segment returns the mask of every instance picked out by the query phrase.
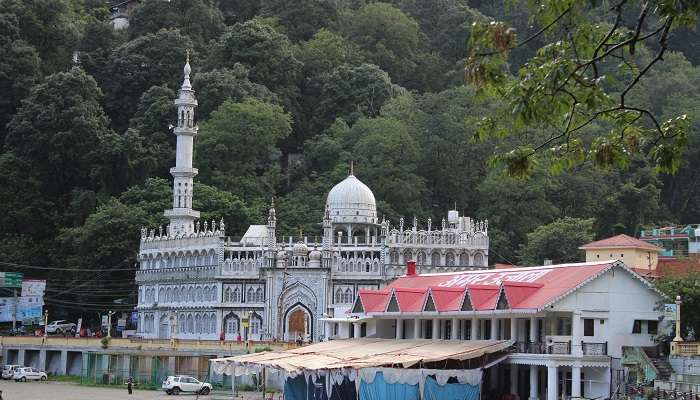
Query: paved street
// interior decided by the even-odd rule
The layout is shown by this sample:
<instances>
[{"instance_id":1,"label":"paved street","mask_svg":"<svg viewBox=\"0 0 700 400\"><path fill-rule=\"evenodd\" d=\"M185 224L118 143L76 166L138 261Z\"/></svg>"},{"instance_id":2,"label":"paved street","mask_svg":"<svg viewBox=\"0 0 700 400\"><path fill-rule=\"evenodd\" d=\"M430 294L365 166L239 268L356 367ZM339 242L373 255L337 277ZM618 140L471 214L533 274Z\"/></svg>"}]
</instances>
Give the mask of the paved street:
<instances>
[{"instance_id":1,"label":"paved street","mask_svg":"<svg viewBox=\"0 0 700 400\"><path fill-rule=\"evenodd\" d=\"M81 386L73 383L57 382L25 382L27 383L1 380L0 385L3 400L101 400L124 399L132 400L175 399L160 391L142 390L135 390L133 396L128 396L126 387L119 389L115 388L93 387ZM231 399L230 394L223 392L216 392L210 395L198 397L204 400L218 400ZM260 399L261 394L245 393L239 399L247 400ZM197 396L183 394L179 397L194 400Z\"/></svg>"}]
</instances>

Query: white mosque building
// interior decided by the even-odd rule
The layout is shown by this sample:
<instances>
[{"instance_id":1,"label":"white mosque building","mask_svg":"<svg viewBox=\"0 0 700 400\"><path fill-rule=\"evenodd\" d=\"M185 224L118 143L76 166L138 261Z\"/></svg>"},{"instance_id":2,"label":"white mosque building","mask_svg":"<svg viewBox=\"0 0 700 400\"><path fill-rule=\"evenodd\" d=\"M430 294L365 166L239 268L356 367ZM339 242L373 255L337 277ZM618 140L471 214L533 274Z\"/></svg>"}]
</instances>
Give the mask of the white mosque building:
<instances>
[{"instance_id":1,"label":"white mosque building","mask_svg":"<svg viewBox=\"0 0 700 400\"><path fill-rule=\"evenodd\" d=\"M176 166L170 170L174 180L172 209L164 211L170 222L166 229L142 229L138 259L140 266L135 278L138 286L138 334L147 338L218 339L223 331L227 340L245 339L260 340L294 340L301 335L308 340L323 340L325 336L323 318L344 317L360 289L379 289L396 277L406 274L406 261L416 260L421 273L450 272L488 268L488 222L472 220L452 209L437 227L428 218L426 227L419 227L415 216L411 227L406 226L402 217L396 228L385 220L379 221L373 192L352 173L330 190L327 197L321 244L304 237L277 237L274 203L270 206L267 225L251 225L239 241L226 236L224 221L199 221L199 212L192 209L193 179L199 172L193 166L193 150L197 127L194 122L197 103L190 81L189 59L184 68L184 80L175 103L178 109L178 122L173 131L177 138Z\"/></svg>"}]
</instances>

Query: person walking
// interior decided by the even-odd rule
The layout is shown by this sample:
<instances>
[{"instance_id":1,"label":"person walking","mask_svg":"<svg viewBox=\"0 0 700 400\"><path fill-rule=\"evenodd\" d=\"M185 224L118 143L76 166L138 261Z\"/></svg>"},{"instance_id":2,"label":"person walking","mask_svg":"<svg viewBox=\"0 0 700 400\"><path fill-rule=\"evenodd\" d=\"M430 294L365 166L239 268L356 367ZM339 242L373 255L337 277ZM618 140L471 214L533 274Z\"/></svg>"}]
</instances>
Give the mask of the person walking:
<instances>
[{"instance_id":1,"label":"person walking","mask_svg":"<svg viewBox=\"0 0 700 400\"><path fill-rule=\"evenodd\" d=\"M128 394L131 395L132 395L133 387L134 382L132 377L129 377L127 381L127 386Z\"/></svg>"}]
</instances>

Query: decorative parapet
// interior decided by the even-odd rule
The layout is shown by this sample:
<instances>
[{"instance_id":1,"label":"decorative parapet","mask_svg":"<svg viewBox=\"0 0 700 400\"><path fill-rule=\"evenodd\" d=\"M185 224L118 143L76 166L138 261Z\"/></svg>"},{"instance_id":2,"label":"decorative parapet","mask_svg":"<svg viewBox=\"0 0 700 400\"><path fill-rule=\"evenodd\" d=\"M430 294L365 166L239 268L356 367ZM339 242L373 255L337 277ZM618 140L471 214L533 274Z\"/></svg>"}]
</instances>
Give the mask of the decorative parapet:
<instances>
[{"instance_id":1,"label":"decorative parapet","mask_svg":"<svg viewBox=\"0 0 700 400\"><path fill-rule=\"evenodd\" d=\"M159 226L157 230L144 227L141 230L141 243L173 240L182 239L187 239L203 237L212 237L223 238L225 235L225 225L223 217L218 224L214 219L210 221L196 221L194 232L179 234L170 234L169 225L163 230L163 226Z\"/></svg>"},{"instance_id":2,"label":"decorative parapet","mask_svg":"<svg viewBox=\"0 0 700 400\"><path fill-rule=\"evenodd\" d=\"M195 277L198 279L213 279L217 274L217 266L211 266L189 267L165 268L157 269L149 269L137 270L135 274L135 280L137 284L143 284L151 282L157 283L172 282L177 282L181 281L186 282L190 282Z\"/></svg>"},{"instance_id":3,"label":"decorative parapet","mask_svg":"<svg viewBox=\"0 0 700 400\"><path fill-rule=\"evenodd\" d=\"M700 342L677 342L673 341L675 342L671 342L671 346L670 351L672 356L687 357L693 357L700 356Z\"/></svg>"}]
</instances>

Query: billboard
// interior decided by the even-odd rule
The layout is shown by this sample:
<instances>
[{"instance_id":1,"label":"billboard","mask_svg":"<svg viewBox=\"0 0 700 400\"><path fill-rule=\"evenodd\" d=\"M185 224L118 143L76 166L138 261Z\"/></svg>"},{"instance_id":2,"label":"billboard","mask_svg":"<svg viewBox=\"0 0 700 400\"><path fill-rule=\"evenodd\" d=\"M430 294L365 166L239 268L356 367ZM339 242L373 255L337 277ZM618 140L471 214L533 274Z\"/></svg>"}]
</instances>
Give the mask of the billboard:
<instances>
[{"instance_id":1,"label":"billboard","mask_svg":"<svg viewBox=\"0 0 700 400\"><path fill-rule=\"evenodd\" d=\"M46 288L46 280L24 280L22 283L22 287L21 296L43 296Z\"/></svg>"},{"instance_id":2,"label":"billboard","mask_svg":"<svg viewBox=\"0 0 700 400\"><path fill-rule=\"evenodd\" d=\"M41 318L44 304L43 297L39 296L28 296L24 297L0 297L0 322L11 322L16 315L16 320L21 321L26 320L29 322Z\"/></svg>"}]
</instances>

